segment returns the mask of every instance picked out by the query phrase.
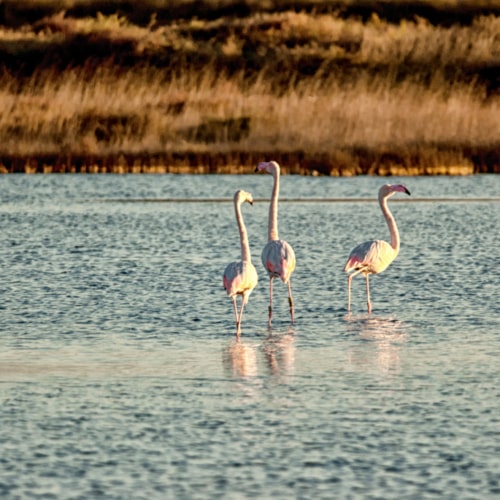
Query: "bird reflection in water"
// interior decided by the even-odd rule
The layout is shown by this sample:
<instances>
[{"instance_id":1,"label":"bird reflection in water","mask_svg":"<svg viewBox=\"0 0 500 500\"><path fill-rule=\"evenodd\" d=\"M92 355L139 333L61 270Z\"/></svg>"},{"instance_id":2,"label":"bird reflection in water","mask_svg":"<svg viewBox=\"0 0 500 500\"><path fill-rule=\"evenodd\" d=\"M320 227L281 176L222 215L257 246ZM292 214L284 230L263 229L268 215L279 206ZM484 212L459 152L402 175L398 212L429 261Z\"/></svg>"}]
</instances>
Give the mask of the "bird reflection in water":
<instances>
[{"instance_id":1,"label":"bird reflection in water","mask_svg":"<svg viewBox=\"0 0 500 500\"><path fill-rule=\"evenodd\" d=\"M267 363L267 365L271 374L276 376L285 377L293 375L295 367L295 337L294 332L291 331L284 334L274 335L269 335L263 343L261 348Z\"/></svg>"},{"instance_id":2,"label":"bird reflection in water","mask_svg":"<svg viewBox=\"0 0 500 500\"><path fill-rule=\"evenodd\" d=\"M293 375L295 366L295 337L294 332L290 331L288 333L269 335L259 344L251 344L238 337L232 340L228 347L225 349L223 358L224 366L233 377L243 379L251 379L259 376L259 365L268 367L268 372L274 376L285 377ZM261 363L257 359L262 355Z\"/></svg>"},{"instance_id":3,"label":"bird reflection in water","mask_svg":"<svg viewBox=\"0 0 500 500\"><path fill-rule=\"evenodd\" d=\"M374 359L372 350L368 348L367 344L359 345L354 349L349 352L349 364L353 366L374 367L380 372L384 374L396 374L401 372L400 348L406 342L408 337L407 328L404 322L391 318L384 318L367 316L354 318L349 316L346 319L348 329L348 333L357 334L361 340L373 342L376 348L376 356Z\"/></svg>"},{"instance_id":4,"label":"bird reflection in water","mask_svg":"<svg viewBox=\"0 0 500 500\"><path fill-rule=\"evenodd\" d=\"M231 370L233 376L239 378L251 378L258 375L257 356L256 346L247 343L236 337L230 344L224 353L224 364L227 369Z\"/></svg>"}]
</instances>

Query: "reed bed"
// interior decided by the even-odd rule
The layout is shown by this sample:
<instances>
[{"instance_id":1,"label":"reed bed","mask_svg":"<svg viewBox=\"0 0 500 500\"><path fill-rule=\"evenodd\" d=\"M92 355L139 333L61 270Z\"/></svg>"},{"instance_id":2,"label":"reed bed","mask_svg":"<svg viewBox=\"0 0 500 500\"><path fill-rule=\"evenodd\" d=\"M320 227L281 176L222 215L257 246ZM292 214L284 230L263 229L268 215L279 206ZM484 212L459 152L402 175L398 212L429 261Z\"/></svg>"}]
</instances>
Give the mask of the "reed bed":
<instances>
[{"instance_id":1,"label":"reed bed","mask_svg":"<svg viewBox=\"0 0 500 500\"><path fill-rule=\"evenodd\" d=\"M0 171L141 172L243 172L263 157L281 160L287 172L335 175L499 172L500 168L500 40L500 2L457 3L444 1L405 3L407 10L413 5L416 11L394 20L394 2L386 2L390 16L380 10L380 3L359 2L367 11L359 15L348 14L354 2L281 2L281 8L270 9L275 2L225 2L149 1L134 10L129 2L30 1L4 4L0 41L1 68L0 77ZM438 13L450 8L460 21L439 24L415 14L424 6ZM105 13L89 9L106 5Z\"/></svg>"}]
</instances>

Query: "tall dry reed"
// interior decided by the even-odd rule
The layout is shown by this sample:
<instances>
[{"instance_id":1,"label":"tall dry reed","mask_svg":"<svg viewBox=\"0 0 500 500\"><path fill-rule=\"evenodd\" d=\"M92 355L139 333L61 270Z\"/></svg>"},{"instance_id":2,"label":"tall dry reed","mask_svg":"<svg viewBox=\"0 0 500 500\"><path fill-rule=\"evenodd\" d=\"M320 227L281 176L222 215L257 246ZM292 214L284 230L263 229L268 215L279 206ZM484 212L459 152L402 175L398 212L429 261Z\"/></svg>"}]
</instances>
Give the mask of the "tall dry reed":
<instances>
[{"instance_id":1,"label":"tall dry reed","mask_svg":"<svg viewBox=\"0 0 500 500\"><path fill-rule=\"evenodd\" d=\"M500 17L479 15L470 25L436 26L422 18L390 24L374 14L367 20L310 12L289 11L272 13L266 11L243 18L191 19L136 25L118 14L73 18L60 12L22 29L0 28L0 49L17 64L18 59L32 65L38 54L57 54L54 66L46 56L42 65L29 72L21 64L19 73L6 67L0 78L0 153L6 155L74 154L83 155L186 153L228 154L232 152L302 152L340 158L344 150L408 152L408 163L421 161L413 155L438 149L444 150L437 162L453 150L448 162L461 161L467 148L498 148L500 133L500 96L494 93L482 71L500 64ZM83 62L61 69L61 63L76 46L84 55ZM109 50L109 58L103 58L98 48Z\"/></svg>"},{"instance_id":2,"label":"tall dry reed","mask_svg":"<svg viewBox=\"0 0 500 500\"><path fill-rule=\"evenodd\" d=\"M333 79L326 81L305 81L281 95L273 93L271 84L262 78L247 84L242 76L228 79L209 72L202 76L187 73L167 81L159 74L149 69L121 72L119 77L112 68L102 68L90 77L77 70L55 75L36 76L19 88L14 81L4 78L0 83L0 106L5 112L0 115L0 133L3 151L10 154L63 151L98 154L120 151L140 152L169 151L208 151L235 148L235 144L210 144L191 140L187 131L207 121L222 121L247 116L251 124L247 136L238 141L237 148L248 151L271 150L281 151L300 150L328 153L340 147L354 147L404 146L417 144L484 145L495 144L500 136L500 98L485 100L473 86L458 85L451 91L437 78L428 87L407 81L399 82L367 77L357 80L349 86L341 85ZM96 130L107 127L115 130L103 130L101 137Z\"/></svg>"}]
</instances>

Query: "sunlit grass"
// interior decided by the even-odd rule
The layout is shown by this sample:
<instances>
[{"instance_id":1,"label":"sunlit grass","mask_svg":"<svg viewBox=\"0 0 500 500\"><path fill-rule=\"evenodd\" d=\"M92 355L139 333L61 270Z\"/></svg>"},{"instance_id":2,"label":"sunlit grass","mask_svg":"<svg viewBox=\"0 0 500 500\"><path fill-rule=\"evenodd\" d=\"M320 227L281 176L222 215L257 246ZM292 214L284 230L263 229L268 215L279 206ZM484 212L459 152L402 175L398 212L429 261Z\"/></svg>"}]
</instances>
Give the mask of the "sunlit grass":
<instances>
[{"instance_id":1,"label":"sunlit grass","mask_svg":"<svg viewBox=\"0 0 500 500\"><path fill-rule=\"evenodd\" d=\"M6 6L15 13L23 7L42 6L54 9L48 16L18 27L0 27L0 48L6 62L0 77L0 154L13 156L49 154L86 155L184 153L220 155L238 153L300 154L322 158L357 172L371 170L371 163L389 161L411 165L471 164L467 151L476 148L498 149L500 133L500 96L486 75L500 63L500 17L477 15L470 24L436 25L419 16L390 23L374 13L366 19L342 16L334 11L287 10L271 12L262 0L247 3L257 10L244 17L158 19L155 13L139 25L122 13L69 16L69 9L98 2L32 0ZM170 2L148 1L141 8L169 9L189 5L188 1L174 0ZM240 2L203 2L203 6L217 8ZM456 8L456 3L436 0L428 5ZM352 5L347 1L332 4Z\"/></svg>"},{"instance_id":2,"label":"sunlit grass","mask_svg":"<svg viewBox=\"0 0 500 500\"><path fill-rule=\"evenodd\" d=\"M305 81L280 95L273 93L273 85L262 79L247 84L243 77L227 79L209 72L202 77L189 73L166 81L152 69L130 70L117 76L112 68L103 68L90 77L84 72L77 70L36 78L24 85L19 94L15 83L4 78L0 92L0 104L5 111L0 117L0 133L5 137L1 147L5 153L73 151L97 153L121 150L151 152L160 150L177 151L211 151L221 145L191 142L185 131L209 120L225 120L237 117L250 117L251 127L248 136L240 140L237 145L226 144L226 148L236 147L241 150L300 150L327 153L342 147L408 146L417 144L484 145L496 143L500 134L500 99L485 100L473 87L458 86L451 91L438 80L425 87L408 81L398 82L366 78L358 80L348 86L340 85L333 79L319 83L313 80ZM99 138L96 131L106 116L123 117L123 125L107 138Z\"/></svg>"}]
</instances>

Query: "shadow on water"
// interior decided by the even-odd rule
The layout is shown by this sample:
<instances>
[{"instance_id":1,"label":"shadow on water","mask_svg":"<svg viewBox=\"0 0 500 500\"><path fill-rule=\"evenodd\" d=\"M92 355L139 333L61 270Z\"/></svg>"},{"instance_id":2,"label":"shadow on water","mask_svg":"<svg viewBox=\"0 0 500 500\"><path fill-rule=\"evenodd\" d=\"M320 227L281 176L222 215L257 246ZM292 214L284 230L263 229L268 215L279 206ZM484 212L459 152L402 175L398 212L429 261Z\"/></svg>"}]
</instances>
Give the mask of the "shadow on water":
<instances>
[{"instance_id":1,"label":"shadow on water","mask_svg":"<svg viewBox=\"0 0 500 500\"><path fill-rule=\"evenodd\" d=\"M401 347L408 341L408 325L402 321L392 318L375 317L370 315L354 316L349 315L344 318L346 325L346 333L362 343L357 343L349 351L349 365L366 369L374 369L381 374L397 374L402 372L400 357Z\"/></svg>"}]
</instances>

